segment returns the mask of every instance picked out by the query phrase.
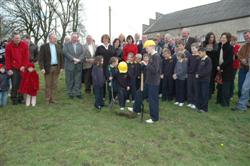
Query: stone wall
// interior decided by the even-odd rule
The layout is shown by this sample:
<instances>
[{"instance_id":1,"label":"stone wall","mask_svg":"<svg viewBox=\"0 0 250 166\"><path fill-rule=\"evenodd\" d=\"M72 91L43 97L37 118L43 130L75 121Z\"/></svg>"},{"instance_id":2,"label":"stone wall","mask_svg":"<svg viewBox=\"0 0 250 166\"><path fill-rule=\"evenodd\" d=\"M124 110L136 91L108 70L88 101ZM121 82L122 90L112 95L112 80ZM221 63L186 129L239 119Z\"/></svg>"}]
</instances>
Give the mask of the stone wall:
<instances>
[{"instance_id":1,"label":"stone wall","mask_svg":"<svg viewBox=\"0 0 250 166\"><path fill-rule=\"evenodd\" d=\"M219 39L219 36L224 32L229 32L233 35L236 35L237 37L237 32L240 31L248 29L250 29L250 17L245 17L247 18L243 18L232 20L214 23L201 25L191 27L187 27L190 29L190 35L193 36L202 36L209 32L214 32L216 36L217 39ZM167 33L169 33L173 35L174 36L180 36L181 29L168 30L170 31L158 32L163 35ZM157 33L157 32L155 33L147 34L149 38L154 38Z\"/></svg>"}]
</instances>

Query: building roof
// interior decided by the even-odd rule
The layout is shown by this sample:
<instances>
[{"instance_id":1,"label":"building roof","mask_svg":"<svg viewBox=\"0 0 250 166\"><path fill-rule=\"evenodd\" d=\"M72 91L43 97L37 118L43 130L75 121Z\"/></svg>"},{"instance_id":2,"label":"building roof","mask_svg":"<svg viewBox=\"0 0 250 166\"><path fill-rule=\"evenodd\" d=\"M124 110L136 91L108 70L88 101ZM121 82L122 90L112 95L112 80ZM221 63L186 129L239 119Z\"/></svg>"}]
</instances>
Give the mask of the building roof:
<instances>
[{"instance_id":1,"label":"building roof","mask_svg":"<svg viewBox=\"0 0 250 166\"><path fill-rule=\"evenodd\" d=\"M164 31L180 28L211 23L229 20L250 16L250 0L222 0L217 2L204 5L183 10L163 15L146 28L143 33L145 34Z\"/></svg>"}]
</instances>

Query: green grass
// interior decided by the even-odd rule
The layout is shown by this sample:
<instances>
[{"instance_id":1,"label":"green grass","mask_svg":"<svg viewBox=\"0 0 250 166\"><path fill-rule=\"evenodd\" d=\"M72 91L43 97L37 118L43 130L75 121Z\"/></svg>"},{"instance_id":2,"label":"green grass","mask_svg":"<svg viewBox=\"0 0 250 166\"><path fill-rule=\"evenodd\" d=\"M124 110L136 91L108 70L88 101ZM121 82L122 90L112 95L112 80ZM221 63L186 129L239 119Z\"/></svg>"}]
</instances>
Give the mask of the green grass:
<instances>
[{"instance_id":1,"label":"green grass","mask_svg":"<svg viewBox=\"0 0 250 166\"><path fill-rule=\"evenodd\" d=\"M214 104L214 100L210 101L209 112L204 114L194 112L187 108L179 108L172 103L165 102L160 105L160 121L152 125L148 125L144 123L140 123L140 119L128 119L119 116L105 108L101 112L97 112L93 107L93 96L84 95L84 100L69 100L66 94L64 77L61 75L57 98L59 104L48 106L44 105L44 78L41 77L41 89L39 94L37 107L33 108L22 105L14 106L10 104L6 107L0 109L0 166L17 166L21 165L28 166L75 166L110 165L157 165L172 166L170 165L187 166L248 166L250 162L250 112L242 113L235 113ZM150 116L146 113L145 119ZM235 100L231 103L235 104ZM114 107L118 110L118 106Z\"/></svg>"}]
</instances>

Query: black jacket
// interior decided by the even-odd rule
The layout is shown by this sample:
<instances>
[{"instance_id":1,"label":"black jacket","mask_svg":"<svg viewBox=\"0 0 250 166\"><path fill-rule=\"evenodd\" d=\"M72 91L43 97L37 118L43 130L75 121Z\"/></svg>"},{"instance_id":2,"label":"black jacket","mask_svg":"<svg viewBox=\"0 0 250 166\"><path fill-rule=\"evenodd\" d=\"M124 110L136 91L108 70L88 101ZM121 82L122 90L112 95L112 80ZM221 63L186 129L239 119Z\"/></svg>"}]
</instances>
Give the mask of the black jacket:
<instances>
[{"instance_id":1,"label":"black jacket","mask_svg":"<svg viewBox=\"0 0 250 166\"><path fill-rule=\"evenodd\" d=\"M164 59L162 62L162 74L165 76L163 77L167 77L169 78L173 76L176 62L173 58L171 59Z\"/></svg>"},{"instance_id":2,"label":"black jacket","mask_svg":"<svg viewBox=\"0 0 250 166\"><path fill-rule=\"evenodd\" d=\"M198 62L199 64L199 58L200 60L199 56L194 56L192 55L188 57L188 64L187 73L190 74L195 74L197 70Z\"/></svg>"},{"instance_id":3,"label":"black jacket","mask_svg":"<svg viewBox=\"0 0 250 166\"><path fill-rule=\"evenodd\" d=\"M222 46L222 45L220 42L218 46L217 57L218 57L217 62L219 66L219 61L221 46L223 50L223 61L224 61L220 66L221 71L222 69L222 80L225 81L232 81L233 79L233 48L229 42L228 42Z\"/></svg>"},{"instance_id":4,"label":"black jacket","mask_svg":"<svg viewBox=\"0 0 250 166\"><path fill-rule=\"evenodd\" d=\"M111 58L111 57L116 56L116 53L114 47L111 45L108 46L108 49L107 49L102 45L101 45L97 47L95 54L95 56L102 56L104 60L103 67L104 71L108 70L107 69L107 67ZM106 75L106 72L105 73Z\"/></svg>"},{"instance_id":5,"label":"black jacket","mask_svg":"<svg viewBox=\"0 0 250 166\"><path fill-rule=\"evenodd\" d=\"M191 54L191 45L196 42L197 42L195 38L191 37L189 37L187 43L186 41L185 49L189 51Z\"/></svg>"},{"instance_id":6,"label":"black jacket","mask_svg":"<svg viewBox=\"0 0 250 166\"><path fill-rule=\"evenodd\" d=\"M198 74L199 78L198 76L198 80L206 81L210 82L212 67L212 63L210 58L208 57L204 59L200 59L198 63L196 74Z\"/></svg>"}]
</instances>

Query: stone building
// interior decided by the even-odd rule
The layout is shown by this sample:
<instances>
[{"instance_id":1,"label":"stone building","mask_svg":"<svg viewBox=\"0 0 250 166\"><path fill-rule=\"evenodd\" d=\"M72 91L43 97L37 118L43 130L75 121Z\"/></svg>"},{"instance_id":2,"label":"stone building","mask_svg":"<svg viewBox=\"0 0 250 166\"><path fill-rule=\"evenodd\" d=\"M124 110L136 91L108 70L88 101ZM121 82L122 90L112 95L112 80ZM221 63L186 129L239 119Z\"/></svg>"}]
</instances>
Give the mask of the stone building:
<instances>
[{"instance_id":1,"label":"stone building","mask_svg":"<svg viewBox=\"0 0 250 166\"><path fill-rule=\"evenodd\" d=\"M237 36L239 42L243 42L243 34L244 30L250 29L250 0L222 0L217 2L204 5L183 10L167 14L156 13L156 19L149 19L149 25L142 24L142 30L143 34L147 34L150 38L154 38L157 33L159 33L162 35L169 33L175 36L180 36L181 28L189 28L191 36L201 37L210 32L214 32L217 38L224 32L229 32L232 34Z\"/></svg>"}]
</instances>

